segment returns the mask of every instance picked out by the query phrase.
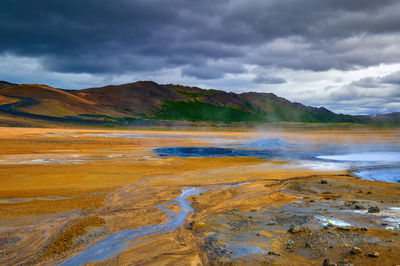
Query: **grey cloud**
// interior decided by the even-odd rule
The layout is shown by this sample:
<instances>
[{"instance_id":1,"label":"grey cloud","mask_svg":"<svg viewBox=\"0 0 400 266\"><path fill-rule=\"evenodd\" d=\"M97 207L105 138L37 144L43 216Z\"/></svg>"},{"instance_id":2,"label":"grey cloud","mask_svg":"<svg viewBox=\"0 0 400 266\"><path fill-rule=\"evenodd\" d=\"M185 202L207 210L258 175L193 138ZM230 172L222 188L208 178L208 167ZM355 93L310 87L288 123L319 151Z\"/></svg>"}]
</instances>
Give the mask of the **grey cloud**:
<instances>
[{"instance_id":1,"label":"grey cloud","mask_svg":"<svg viewBox=\"0 0 400 266\"><path fill-rule=\"evenodd\" d=\"M329 107L335 106L335 110L344 110L353 108L352 113L365 113L369 114L374 113L385 113L399 111L400 87L397 83L400 71L381 77L368 77L353 81L348 84L341 86L331 86L325 89L326 96L322 103Z\"/></svg>"},{"instance_id":2,"label":"grey cloud","mask_svg":"<svg viewBox=\"0 0 400 266\"><path fill-rule=\"evenodd\" d=\"M398 72L395 72L380 78L380 81L384 83L386 83L400 85L400 71L396 71Z\"/></svg>"},{"instance_id":3,"label":"grey cloud","mask_svg":"<svg viewBox=\"0 0 400 266\"><path fill-rule=\"evenodd\" d=\"M307 104L326 104L336 110L348 110L348 105L363 105L354 112L395 110L400 92L400 71L385 76L364 78L341 86L342 81L329 77L333 82L330 89L321 88L313 99L306 98L309 93L302 93L291 82L286 84L285 71L292 73L298 71L317 72L335 69L344 71L386 64L400 63L400 2L396 0L268 0L222 0L218 1L116 0L63 1L45 0L1 0L0 5L0 58L10 54L16 58L30 58L40 69L24 76L36 76L35 80L55 80L61 75L69 81L79 77L83 81L75 83L77 87L84 83L93 84L103 77L112 80L118 80L117 76L156 77L157 73L173 73L174 83L189 81L199 85L212 86L228 90L261 90L265 87L292 88L293 92L287 91L287 95L305 99ZM14 77L13 64L8 64L8 71L0 71ZM282 84L278 86L262 86L266 84ZM310 88L302 88L304 92Z\"/></svg>"},{"instance_id":4,"label":"grey cloud","mask_svg":"<svg viewBox=\"0 0 400 266\"><path fill-rule=\"evenodd\" d=\"M283 78L274 76L259 76L253 79L254 84L255 83L260 84L283 84L288 82Z\"/></svg>"},{"instance_id":5,"label":"grey cloud","mask_svg":"<svg viewBox=\"0 0 400 266\"><path fill-rule=\"evenodd\" d=\"M182 75L185 76L194 77L196 78L205 80L216 79L223 77L224 73L221 71L215 69L204 67L199 67L187 66L182 69Z\"/></svg>"},{"instance_id":6,"label":"grey cloud","mask_svg":"<svg viewBox=\"0 0 400 266\"><path fill-rule=\"evenodd\" d=\"M369 0L343 1L331 0L327 1L311 0L273 0L269 1L253 0L244 1L232 0L188 2L181 0L171 2L162 0L77 1L28 0L24 1L2 0L0 6L0 53L10 52L22 56L29 56L42 59L46 67L52 71L79 73L122 73L132 71L143 71L190 66L183 74L194 74L192 70L196 65L204 64L210 60L230 60L236 58L239 65L252 64L268 67L276 67L320 71L334 68L339 69L349 69L359 66L365 66L398 61L400 57L400 51L388 48L393 44L393 40L386 44L376 41L376 36L398 34L400 3L396 1L375 1ZM351 45L347 40L353 36L363 39ZM287 41L287 47L276 47L277 40ZM369 42L368 47L360 52L358 44ZM236 73L226 69L224 73ZM196 75L207 78L211 75ZM215 74L215 78L224 76ZM371 56L373 50L375 57Z\"/></svg>"},{"instance_id":7,"label":"grey cloud","mask_svg":"<svg viewBox=\"0 0 400 266\"><path fill-rule=\"evenodd\" d=\"M368 78L359 79L361 80L354 81L350 83L350 86L355 86L365 88L376 88L380 86L380 85L376 78L370 77L366 77Z\"/></svg>"},{"instance_id":8,"label":"grey cloud","mask_svg":"<svg viewBox=\"0 0 400 266\"><path fill-rule=\"evenodd\" d=\"M351 82L349 85L350 87L352 86L366 88L381 88L385 87L387 89L393 90L397 91L396 86L395 87L391 86L388 87L387 85L400 85L400 71L397 71L384 76L378 77L369 77L363 78L359 80Z\"/></svg>"}]
</instances>

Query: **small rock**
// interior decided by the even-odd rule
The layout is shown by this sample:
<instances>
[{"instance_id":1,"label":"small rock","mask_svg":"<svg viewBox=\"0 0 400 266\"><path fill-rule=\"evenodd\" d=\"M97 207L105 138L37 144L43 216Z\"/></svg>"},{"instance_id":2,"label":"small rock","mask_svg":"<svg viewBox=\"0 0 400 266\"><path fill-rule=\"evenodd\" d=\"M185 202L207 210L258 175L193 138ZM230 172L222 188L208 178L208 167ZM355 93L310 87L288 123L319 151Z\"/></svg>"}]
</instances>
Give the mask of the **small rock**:
<instances>
[{"instance_id":1,"label":"small rock","mask_svg":"<svg viewBox=\"0 0 400 266\"><path fill-rule=\"evenodd\" d=\"M268 255L271 255L280 256L280 254L276 252L272 251L270 251L269 250Z\"/></svg>"},{"instance_id":2,"label":"small rock","mask_svg":"<svg viewBox=\"0 0 400 266\"><path fill-rule=\"evenodd\" d=\"M296 226L292 224L289 228L288 232L293 233L291 234L296 234L304 231L304 228L297 226Z\"/></svg>"},{"instance_id":3,"label":"small rock","mask_svg":"<svg viewBox=\"0 0 400 266\"><path fill-rule=\"evenodd\" d=\"M332 223L328 222L327 225L329 227L333 227L334 225Z\"/></svg>"},{"instance_id":4,"label":"small rock","mask_svg":"<svg viewBox=\"0 0 400 266\"><path fill-rule=\"evenodd\" d=\"M186 227L188 230L193 230L193 228L195 223L193 220L191 223L190 221Z\"/></svg>"},{"instance_id":5,"label":"small rock","mask_svg":"<svg viewBox=\"0 0 400 266\"><path fill-rule=\"evenodd\" d=\"M379 207L377 206L373 206L368 208L368 213L379 213L380 211Z\"/></svg>"},{"instance_id":6,"label":"small rock","mask_svg":"<svg viewBox=\"0 0 400 266\"><path fill-rule=\"evenodd\" d=\"M296 243L292 240L289 240L287 243L287 245L291 245L290 246L295 244Z\"/></svg>"},{"instance_id":7,"label":"small rock","mask_svg":"<svg viewBox=\"0 0 400 266\"><path fill-rule=\"evenodd\" d=\"M333 261L329 259L325 259L323 263L323 266L337 266L337 264L333 262Z\"/></svg>"},{"instance_id":8,"label":"small rock","mask_svg":"<svg viewBox=\"0 0 400 266\"><path fill-rule=\"evenodd\" d=\"M368 254L368 257L372 257L375 258L379 257L379 253L375 251L372 253Z\"/></svg>"},{"instance_id":9,"label":"small rock","mask_svg":"<svg viewBox=\"0 0 400 266\"><path fill-rule=\"evenodd\" d=\"M271 225L276 225L276 222L274 221L270 221L266 224L270 226Z\"/></svg>"},{"instance_id":10,"label":"small rock","mask_svg":"<svg viewBox=\"0 0 400 266\"><path fill-rule=\"evenodd\" d=\"M261 234L259 233L257 233L256 236L261 236Z\"/></svg>"},{"instance_id":11,"label":"small rock","mask_svg":"<svg viewBox=\"0 0 400 266\"><path fill-rule=\"evenodd\" d=\"M352 264L346 259L342 259L341 262L339 262L338 266L353 266L353 264Z\"/></svg>"},{"instance_id":12,"label":"small rock","mask_svg":"<svg viewBox=\"0 0 400 266\"><path fill-rule=\"evenodd\" d=\"M353 266L353 264L352 264L346 259L342 259L342 261L337 265L340 266Z\"/></svg>"},{"instance_id":13,"label":"small rock","mask_svg":"<svg viewBox=\"0 0 400 266\"><path fill-rule=\"evenodd\" d=\"M307 241L305 244L305 247L310 248L311 248L311 246Z\"/></svg>"},{"instance_id":14,"label":"small rock","mask_svg":"<svg viewBox=\"0 0 400 266\"><path fill-rule=\"evenodd\" d=\"M365 209L364 206L360 205L356 205L355 204L354 209L362 210L360 209Z\"/></svg>"},{"instance_id":15,"label":"small rock","mask_svg":"<svg viewBox=\"0 0 400 266\"><path fill-rule=\"evenodd\" d=\"M320 184L328 184L328 181L324 179L321 179L320 182Z\"/></svg>"},{"instance_id":16,"label":"small rock","mask_svg":"<svg viewBox=\"0 0 400 266\"><path fill-rule=\"evenodd\" d=\"M359 247L355 246L351 249L350 253L354 255L362 253L362 251Z\"/></svg>"},{"instance_id":17,"label":"small rock","mask_svg":"<svg viewBox=\"0 0 400 266\"><path fill-rule=\"evenodd\" d=\"M381 226L387 226L389 224L387 223L381 223Z\"/></svg>"},{"instance_id":18,"label":"small rock","mask_svg":"<svg viewBox=\"0 0 400 266\"><path fill-rule=\"evenodd\" d=\"M368 191L367 194L374 194L370 191Z\"/></svg>"},{"instance_id":19,"label":"small rock","mask_svg":"<svg viewBox=\"0 0 400 266\"><path fill-rule=\"evenodd\" d=\"M253 216L248 216L249 219L253 219Z\"/></svg>"}]
</instances>

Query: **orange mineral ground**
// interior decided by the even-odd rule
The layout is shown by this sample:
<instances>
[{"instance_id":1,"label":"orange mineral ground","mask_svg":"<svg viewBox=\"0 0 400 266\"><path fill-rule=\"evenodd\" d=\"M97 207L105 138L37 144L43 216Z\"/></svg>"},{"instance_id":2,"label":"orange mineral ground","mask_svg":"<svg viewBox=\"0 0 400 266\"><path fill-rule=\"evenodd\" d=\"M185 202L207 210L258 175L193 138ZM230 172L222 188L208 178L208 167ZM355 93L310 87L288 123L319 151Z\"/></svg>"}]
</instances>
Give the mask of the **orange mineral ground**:
<instances>
[{"instance_id":1,"label":"orange mineral ground","mask_svg":"<svg viewBox=\"0 0 400 266\"><path fill-rule=\"evenodd\" d=\"M160 156L152 150L163 147L235 147L258 139L278 138L290 143L309 143L314 150L323 144L372 143L395 145L400 141L400 133L397 129L279 130L275 129L249 132L243 130L236 132L208 131L59 129L53 128L6 128L0 128L0 265L52 265L64 263L68 265L197 265L321 265L326 258L343 265L400 265L400 184L357 179L347 168L336 168L297 161L259 156L219 157L194 157ZM95 260L90 252L90 246L102 253L101 244L118 243L113 251L106 251ZM167 229L159 225L178 218L184 211L188 212L182 223ZM178 198L182 191L190 189L203 191L185 198L188 206ZM155 226L154 233L140 235L146 226ZM119 242L106 242L115 234L124 235ZM132 238L132 232L135 228L140 237ZM368 210L376 205L380 211Z\"/></svg>"}]
</instances>

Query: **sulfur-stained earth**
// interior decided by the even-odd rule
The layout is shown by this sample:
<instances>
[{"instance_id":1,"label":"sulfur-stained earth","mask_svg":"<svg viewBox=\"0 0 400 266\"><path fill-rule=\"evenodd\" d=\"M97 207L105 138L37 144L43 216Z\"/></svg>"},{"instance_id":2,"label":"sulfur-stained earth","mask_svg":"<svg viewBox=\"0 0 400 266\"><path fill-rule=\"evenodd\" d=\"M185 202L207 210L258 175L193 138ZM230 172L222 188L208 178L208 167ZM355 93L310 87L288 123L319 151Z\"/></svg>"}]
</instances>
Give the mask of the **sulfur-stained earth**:
<instances>
[{"instance_id":1,"label":"sulfur-stained earth","mask_svg":"<svg viewBox=\"0 0 400 266\"><path fill-rule=\"evenodd\" d=\"M220 131L180 131L154 130L150 131L12 128L0 128L0 265L54 265L75 260L93 265L321 265L326 258L339 265L400 265L400 184L357 179L346 167L333 167L329 164L315 164L261 156L218 156L208 157L160 156L153 149L169 147L240 147L257 139L278 138L285 141L275 143L309 143L308 149L316 149L324 143L370 143L397 144L400 134L394 129L312 130L276 130L224 132ZM85 261L78 258L91 248L99 252L98 259ZM191 188L194 194L185 198L192 211L178 197ZM121 243L109 251L100 248L102 243ZM186 212L181 225L178 221L168 226L158 226L181 219L179 215ZM288 150L300 150L305 148L294 146Z\"/></svg>"}]
</instances>

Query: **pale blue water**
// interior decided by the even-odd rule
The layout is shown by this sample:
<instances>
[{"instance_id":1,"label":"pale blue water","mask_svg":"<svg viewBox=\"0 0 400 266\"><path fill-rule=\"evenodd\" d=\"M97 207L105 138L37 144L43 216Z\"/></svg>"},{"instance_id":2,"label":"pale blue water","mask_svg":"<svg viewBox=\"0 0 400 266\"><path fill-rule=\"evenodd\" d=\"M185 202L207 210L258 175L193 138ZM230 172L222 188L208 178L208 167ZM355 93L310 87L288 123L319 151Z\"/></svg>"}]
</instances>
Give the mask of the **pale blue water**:
<instances>
[{"instance_id":1,"label":"pale blue water","mask_svg":"<svg viewBox=\"0 0 400 266\"><path fill-rule=\"evenodd\" d=\"M195 210L191 206L191 202L184 199L196 195L198 195L209 190L224 189L246 184L249 182L245 183L242 183L230 185L218 188L214 188L202 189L194 187L183 189L181 195L180 195L172 201L158 207L167 213L168 217L168 221L165 223L143 227L138 229L121 231L108 236L79 254L58 265L81 265L93 261L101 261L112 258L120 253L129 247L130 247L129 242L136 239L153 234L169 232L178 227L183 226L188 214ZM164 207L171 204L178 204L180 208L180 211L177 215Z\"/></svg>"},{"instance_id":2,"label":"pale blue water","mask_svg":"<svg viewBox=\"0 0 400 266\"><path fill-rule=\"evenodd\" d=\"M354 174L358 177L362 179L364 179L376 181L389 182L396 183L400 183L400 165L396 166L381 166L369 167L359 168L353 171Z\"/></svg>"},{"instance_id":3,"label":"pale blue water","mask_svg":"<svg viewBox=\"0 0 400 266\"><path fill-rule=\"evenodd\" d=\"M329 143L325 144L313 145L309 143L289 143L277 138L272 139L263 139L238 146L241 148L221 147L167 147L152 150L160 156L201 157L256 157L268 160L276 159L299 163L305 166L310 165L311 168L318 166L319 170L348 169L354 173L358 178L378 181L400 183L400 144L353 144L349 143L343 144L335 144ZM361 170L352 171L357 166ZM298 149L290 149L296 147Z\"/></svg>"}]
</instances>

